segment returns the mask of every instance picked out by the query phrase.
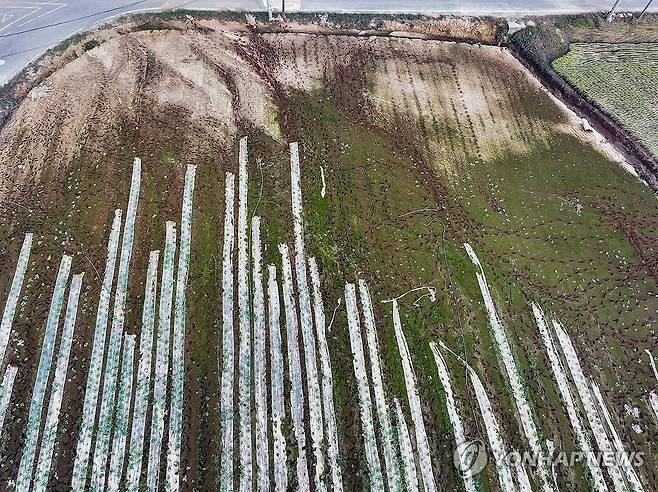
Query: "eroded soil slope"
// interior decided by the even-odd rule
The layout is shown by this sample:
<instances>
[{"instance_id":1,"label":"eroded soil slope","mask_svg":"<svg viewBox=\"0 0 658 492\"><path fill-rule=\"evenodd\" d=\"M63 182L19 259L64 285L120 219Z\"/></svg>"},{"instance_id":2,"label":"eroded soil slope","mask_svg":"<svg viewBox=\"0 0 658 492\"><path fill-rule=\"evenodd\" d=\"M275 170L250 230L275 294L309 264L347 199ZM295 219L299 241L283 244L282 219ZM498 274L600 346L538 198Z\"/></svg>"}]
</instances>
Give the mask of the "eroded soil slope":
<instances>
[{"instance_id":1,"label":"eroded soil slope","mask_svg":"<svg viewBox=\"0 0 658 492\"><path fill-rule=\"evenodd\" d=\"M655 351L658 266L658 205L648 189L617 162L623 159L588 133L529 76L507 51L495 47L392 38L302 34L254 34L241 25L202 20L192 25L173 20L156 30L137 30L131 25L99 34L100 46L69 48L59 69L47 74L28 93L0 134L0 301L6 299L24 232L35 232L33 250L9 346L8 361L20 367L0 449L0 483L13 479L21 456L26 420L50 297L61 253L74 256L74 272L86 272L58 432L51 486L60 491L70 483L107 241L115 209L126 207L133 157L142 158L142 188L128 288L126 332L140 334L144 286L150 250L163 249L166 220L178 220L186 165L197 164L187 315L182 469L184 489L216 490L219 478L219 395L218 348L222 330L222 247L225 172L237 172L238 138L249 137L249 217L256 210L263 220L264 261L281 265L276 244L291 240L288 142L299 141L307 246L320 264L328 319L346 283L365 277L371 286L387 393L398 398L408 414L405 386L389 306L380 302L424 284L436 288L436 303L401 299L402 317L419 385L435 476L448 491L462 486L451 455L455 445L429 340L441 340L469 360L487 388L510 448L525 445L472 265L462 243L471 243L485 267L499 314L505 323L540 432L563 450L574 449L574 441L529 304L539 302L567 327L586 372L600 385L625 444L647 455L638 472L646 486L658 480L656 425L646 398L655 383L644 349ZM345 490L363 490L368 484L346 311L340 305L329 340ZM456 358L447 359L468 436L485 438L476 399ZM557 467L558 481L567 489L587 490L586 468ZM489 467L478 477L484 490L498 488L495 468ZM295 442L289 421L283 426L289 443Z\"/></svg>"}]
</instances>

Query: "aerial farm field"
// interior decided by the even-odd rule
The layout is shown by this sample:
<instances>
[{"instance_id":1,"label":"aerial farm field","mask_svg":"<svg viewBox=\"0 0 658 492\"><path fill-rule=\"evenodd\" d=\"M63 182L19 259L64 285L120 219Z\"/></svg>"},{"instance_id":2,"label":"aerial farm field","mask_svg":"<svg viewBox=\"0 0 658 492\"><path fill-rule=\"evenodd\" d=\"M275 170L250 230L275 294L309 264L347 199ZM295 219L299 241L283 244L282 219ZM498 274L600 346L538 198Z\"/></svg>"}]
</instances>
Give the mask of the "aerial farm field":
<instances>
[{"instance_id":1,"label":"aerial farm field","mask_svg":"<svg viewBox=\"0 0 658 492\"><path fill-rule=\"evenodd\" d=\"M658 157L658 43L574 43L567 54L554 61L554 68L580 91L593 100L607 113L616 119L637 138L654 157Z\"/></svg>"},{"instance_id":2,"label":"aerial farm field","mask_svg":"<svg viewBox=\"0 0 658 492\"><path fill-rule=\"evenodd\" d=\"M129 23L88 35L62 52L31 84L16 88L21 103L0 132L0 280L2 397L0 401L0 483L20 490L194 490L528 490L634 490L652 490L658 479L658 400L650 353L657 357L658 201L621 155L597 134L583 131L578 118L553 98L506 49L492 46L396 37L254 32L238 21L172 19ZM551 452L643 452L641 462L597 466L594 462L550 466ZM485 442L489 461L478 475L461 474L469 464L452 459L458 443ZM511 449L538 455L535 466L518 466L498 458Z\"/></svg>"}]
</instances>

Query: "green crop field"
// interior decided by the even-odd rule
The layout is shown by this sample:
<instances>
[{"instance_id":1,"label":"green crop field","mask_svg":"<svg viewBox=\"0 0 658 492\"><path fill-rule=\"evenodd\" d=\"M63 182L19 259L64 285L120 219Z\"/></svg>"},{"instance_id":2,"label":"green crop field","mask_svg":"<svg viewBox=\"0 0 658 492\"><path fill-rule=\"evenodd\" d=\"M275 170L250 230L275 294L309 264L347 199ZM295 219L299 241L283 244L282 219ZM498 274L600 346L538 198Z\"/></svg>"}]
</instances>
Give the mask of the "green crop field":
<instances>
[{"instance_id":1,"label":"green crop field","mask_svg":"<svg viewBox=\"0 0 658 492\"><path fill-rule=\"evenodd\" d=\"M618 121L637 138L654 157L658 157L658 43L639 43L635 44L615 43L574 43L567 54L553 61L554 68L585 96Z\"/></svg>"}]
</instances>

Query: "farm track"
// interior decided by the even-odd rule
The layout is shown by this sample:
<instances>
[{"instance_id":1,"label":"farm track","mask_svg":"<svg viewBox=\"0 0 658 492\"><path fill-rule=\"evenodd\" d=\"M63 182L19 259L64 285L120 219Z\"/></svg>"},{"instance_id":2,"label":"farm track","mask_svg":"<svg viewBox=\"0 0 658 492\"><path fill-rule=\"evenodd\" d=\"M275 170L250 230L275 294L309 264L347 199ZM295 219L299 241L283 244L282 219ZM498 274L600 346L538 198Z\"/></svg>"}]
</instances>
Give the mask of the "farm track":
<instances>
[{"instance_id":1,"label":"farm track","mask_svg":"<svg viewBox=\"0 0 658 492\"><path fill-rule=\"evenodd\" d=\"M485 487L528 490L542 485L535 469L503 466L506 451L532 451L522 432L517 404L489 324L491 303L504 329L542 447L550 439L557 451L583 448L531 304L546 306L546 328L558 339L551 320L561 318L570 332L588 384L596 379L624 449L646 451L647 463L635 469L645 490L654 478L652 399L657 386L645 359L637 365L637 350L650 349L657 237L651 226L658 214L646 201L647 192L590 143L528 79L509 53L495 48L386 38L245 33L204 21L194 26L137 31L115 36L65 64L28 97L2 132L11 142L0 149L3 163L13 166L19 151L25 166L0 175L7 213L0 220L1 253L0 295L8 300L28 233L34 235L15 305L2 370L10 392L0 447L0 478L14 481L25 442L29 404L43 338L43 328L61 253L73 258L71 275L86 270L46 487L84 491L92 479L128 490L242 488L363 490L371 484L362 430L371 426L371 454L384 490L460 489L465 484L451 455L458 442L487 438L494 458L477 480ZM134 222L133 255L118 254L123 213L111 211L130 202L130 164L136 154L143 158ZM344 286L356 278L351 304L360 320L353 341L360 341L370 412L361 416ZM562 488L573 488L594 473L585 464L573 474L559 467L547 475ZM107 434L98 433L98 414L113 379ZM434 291L388 304L380 301L425 284ZM108 451L96 479L90 469L91 451L101 445ZM40 426L51 403L54 368L44 386ZM574 379L558 341L553 347L566 379ZM468 241L484 262L478 268L459 245ZM72 90L81 72L100 84L81 84L80 101ZM123 303L121 330L106 326ZM619 449L603 413L599 416L613 450ZM585 407L569 380L575 413ZM132 378L122 377L132 351ZM36 435L35 461L46 442ZM469 363L447 356L449 346ZM488 298L479 288L486 271ZM133 382L126 408L127 378ZM61 346L61 326L52 343ZM581 429L590 440L589 419ZM462 429L450 421L458 413Z\"/></svg>"}]
</instances>

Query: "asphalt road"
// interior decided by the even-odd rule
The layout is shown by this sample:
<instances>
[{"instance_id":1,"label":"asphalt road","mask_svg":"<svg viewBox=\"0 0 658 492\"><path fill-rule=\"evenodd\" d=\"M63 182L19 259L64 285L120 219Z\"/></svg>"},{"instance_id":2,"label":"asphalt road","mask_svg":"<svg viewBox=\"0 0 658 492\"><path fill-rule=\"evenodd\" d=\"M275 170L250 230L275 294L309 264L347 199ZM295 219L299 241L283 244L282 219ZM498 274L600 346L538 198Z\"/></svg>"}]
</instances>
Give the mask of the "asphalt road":
<instances>
[{"instance_id":1,"label":"asphalt road","mask_svg":"<svg viewBox=\"0 0 658 492\"><path fill-rule=\"evenodd\" d=\"M179 7L199 9L263 9L267 0L53 0L45 2L14 0L0 0L0 86L5 83L26 65L50 47L78 32L87 30L112 18L130 12L151 11ZM486 14L508 16L609 10L613 0L509 0L394 0L301 0L301 9L307 11L366 11ZM638 10L644 7L646 0L622 0L620 8L626 10ZM288 6L300 6L300 0L285 0ZM280 4L282 0L272 0L273 5ZM652 10L658 10L656 3Z\"/></svg>"}]
</instances>

